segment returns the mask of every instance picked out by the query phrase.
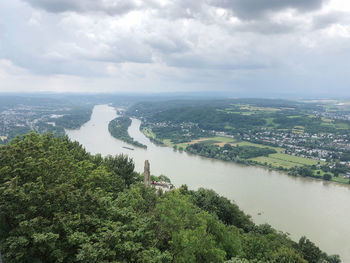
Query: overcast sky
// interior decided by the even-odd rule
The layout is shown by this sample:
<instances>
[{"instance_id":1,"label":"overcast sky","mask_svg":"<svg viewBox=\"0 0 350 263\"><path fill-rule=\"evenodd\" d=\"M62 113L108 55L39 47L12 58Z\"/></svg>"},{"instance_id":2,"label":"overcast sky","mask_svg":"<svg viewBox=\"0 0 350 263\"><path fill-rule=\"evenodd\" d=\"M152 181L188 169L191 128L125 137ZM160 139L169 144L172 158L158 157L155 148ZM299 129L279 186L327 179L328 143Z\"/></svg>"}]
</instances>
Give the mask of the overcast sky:
<instances>
[{"instance_id":1,"label":"overcast sky","mask_svg":"<svg viewBox=\"0 0 350 263\"><path fill-rule=\"evenodd\" d=\"M350 1L344 0L142 0L0 0L0 92L24 91L81 92L131 92L224 91L241 96L305 96L322 97L327 96L350 97Z\"/></svg>"}]
</instances>

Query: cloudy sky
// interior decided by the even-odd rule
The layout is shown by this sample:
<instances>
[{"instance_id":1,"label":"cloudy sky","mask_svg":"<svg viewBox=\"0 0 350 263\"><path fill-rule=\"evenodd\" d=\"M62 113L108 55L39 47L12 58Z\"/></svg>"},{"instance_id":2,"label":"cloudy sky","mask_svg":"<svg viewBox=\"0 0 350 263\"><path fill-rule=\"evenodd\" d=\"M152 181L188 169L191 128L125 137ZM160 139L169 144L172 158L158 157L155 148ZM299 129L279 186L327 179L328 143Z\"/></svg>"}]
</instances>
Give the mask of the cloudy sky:
<instances>
[{"instance_id":1,"label":"cloudy sky","mask_svg":"<svg viewBox=\"0 0 350 263\"><path fill-rule=\"evenodd\" d=\"M350 97L350 1L346 0L127 0L0 0L0 92L20 91L83 92L138 92L213 91L228 92L242 96L309 96L318 97L327 96Z\"/></svg>"}]
</instances>

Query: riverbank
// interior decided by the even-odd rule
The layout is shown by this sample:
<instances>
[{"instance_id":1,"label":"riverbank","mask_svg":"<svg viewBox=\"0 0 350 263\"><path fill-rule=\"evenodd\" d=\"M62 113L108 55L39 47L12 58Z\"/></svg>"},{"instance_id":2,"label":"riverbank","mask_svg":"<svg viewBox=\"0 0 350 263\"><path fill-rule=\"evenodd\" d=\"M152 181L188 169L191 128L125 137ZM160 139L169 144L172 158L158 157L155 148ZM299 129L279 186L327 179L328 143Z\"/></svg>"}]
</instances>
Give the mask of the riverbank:
<instances>
[{"instance_id":1,"label":"riverbank","mask_svg":"<svg viewBox=\"0 0 350 263\"><path fill-rule=\"evenodd\" d=\"M331 172L322 170L329 168L329 164L323 161L318 161L313 159L290 155L284 153L285 149L282 148L258 144L245 141L238 141L230 137L221 137L219 136L207 138L202 138L187 142L175 144L169 139L159 140L150 128L144 127L140 126L140 131L153 142L159 145L170 147L181 152L184 151L204 157L224 161L237 163L249 166L256 166L284 173L284 174L294 176L308 177L314 179L333 182L347 185L350 183L349 179L345 178L341 175L336 176ZM204 147L209 147L213 148L213 146L222 148L225 144L229 144L230 146L247 147L254 147L257 149L270 149L275 151L274 153L266 154L259 156L244 159L240 158L235 158L234 160L230 160L223 154L216 154L211 151L214 149L209 149L210 154L206 153L202 148L197 152L193 150L193 145L197 145L207 145ZM224 152L228 150L227 149L222 151Z\"/></svg>"}]
</instances>

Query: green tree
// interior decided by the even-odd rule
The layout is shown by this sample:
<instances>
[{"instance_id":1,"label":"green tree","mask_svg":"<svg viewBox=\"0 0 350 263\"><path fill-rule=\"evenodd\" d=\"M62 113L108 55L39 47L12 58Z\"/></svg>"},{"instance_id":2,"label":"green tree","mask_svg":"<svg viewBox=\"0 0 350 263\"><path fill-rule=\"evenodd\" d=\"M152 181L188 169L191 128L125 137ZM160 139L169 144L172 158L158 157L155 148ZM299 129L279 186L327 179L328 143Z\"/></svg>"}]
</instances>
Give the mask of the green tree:
<instances>
[{"instance_id":1,"label":"green tree","mask_svg":"<svg viewBox=\"0 0 350 263\"><path fill-rule=\"evenodd\" d=\"M128 187L133 183L134 183L141 180L140 179L139 175L135 172L134 171L134 164L133 160L126 155L120 154L122 155L112 156L107 156L104 161L104 163L108 170L118 175L123 179L124 179L125 183Z\"/></svg>"},{"instance_id":2,"label":"green tree","mask_svg":"<svg viewBox=\"0 0 350 263\"><path fill-rule=\"evenodd\" d=\"M212 190L209 190L201 188L197 191L192 193L191 200L192 198L193 203L202 209L210 213L217 215L220 220L226 224L231 225L237 226L237 227L245 229L247 231L252 228L253 224L248 216L247 216L239 209L237 205L233 203L225 197L220 196Z\"/></svg>"},{"instance_id":3,"label":"green tree","mask_svg":"<svg viewBox=\"0 0 350 263\"><path fill-rule=\"evenodd\" d=\"M112 157L92 156L83 149L79 143L72 142L66 137L54 138L49 134L41 136L31 133L22 137L16 138L7 145L0 147L0 249L5 263L84 262L92 263L117 262L223 262L230 259L237 261L244 258L253 262L291 262L304 263L302 256L311 263L321 261L333 263L340 262L338 256L328 256L307 239L303 237L298 244L289 239L286 235L279 233L267 224L257 226L234 204L227 199L219 196L212 190L200 189L196 191L189 190L187 186L159 195L154 188L144 186L140 181L140 175L135 172L133 160L124 155ZM160 177L165 180L165 176Z\"/></svg>"},{"instance_id":4,"label":"green tree","mask_svg":"<svg viewBox=\"0 0 350 263\"><path fill-rule=\"evenodd\" d=\"M240 248L239 233L234 230L226 229L225 225L207 213L202 211L191 203L188 196L183 196L177 191L173 191L165 196L158 204L155 212L157 223L156 232L162 248L170 246L170 250L173 257L173 262L223 262L228 254L233 256L240 252ZM231 232L233 235L226 235Z\"/></svg>"},{"instance_id":5,"label":"green tree","mask_svg":"<svg viewBox=\"0 0 350 263\"><path fill-rule=\"evenodd\" d=\"M322 252L315 244L305 237L301 237L298 244L298 248L299 250L302 254L305 259L310 263L319 263L317 262L321 259L322 253Z\"/></svg>"},{"instance_id":6,"label":"green tree","mask_svg":"<svg viewBox=\"0 0 350 263\"><path fill-rule=\"evenodd\" d=\"M323 175L323 179L328 181L331 180L332 177L331 174L326 173Z\"/></svg>"}]
</instances>

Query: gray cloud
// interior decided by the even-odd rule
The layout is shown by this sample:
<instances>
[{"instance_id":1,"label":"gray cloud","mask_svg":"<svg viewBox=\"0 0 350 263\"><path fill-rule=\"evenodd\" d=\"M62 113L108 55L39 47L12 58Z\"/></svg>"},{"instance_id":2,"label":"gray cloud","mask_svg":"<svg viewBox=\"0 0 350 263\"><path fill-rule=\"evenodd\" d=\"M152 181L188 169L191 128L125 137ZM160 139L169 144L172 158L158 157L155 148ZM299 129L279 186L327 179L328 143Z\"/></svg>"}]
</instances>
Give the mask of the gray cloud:
<instances>
[{"instance_id":1,"label":"gray cloud","mask_svg":"<svg viewBox=\"0 0 350 263\"><path fill-rule=\"evenodd\" d=\"M289 8L295 9L301 12L316 10L321 8L324 3L329 0L209 0L209 4L231 10L235 15L242 19L257 19L269 13L283 10Z\"/></svg>"},{"instance_id":2,"label":"gray cloud","mask_svg":"<svg viewBox=\"0 0 350 263\"><path fill-rule=\"evenodd\" d=\"M278 23L267 19L262 21L253 20L247 21L247 22L237 26L233 27L232 30L240 31L242 32L246 32L257 33L266 35L281 34L287 34L298 31L298 29L306 25L293 22Z\"/></svg>"},{"instance_id":3,"label":"gray cloud","mask_svg":"<svg viewBox=\"0 0 350 263\"><path fill-rule=\"evenodd\" d=\"M344 12L337 11L333 11L325 14L321 14L313 17L313 28L316 29L322 29L330 26L334 24L350 24L350 18L348 13Z\"/></svg>"},{"instance_id":4,"label":"gray cloud","mask_svg":"<svg viewBox=\"0 0 350 263\"><path fill-rule=\"evenodd\" d=\"M93 0L23 0L33 6L46 10L46 11L55 13L68 12L68 11L81 13L90 12L102 12L111 15L117 15L126 13L141 6L134 0L111 0L107 1Z\"/></svg>"},{"instance_id":5,"label":"gray cloud","mask_svg":"<svg viewBox=\"0 0 350 263\"><path fill-rule=\"evenodd\" d=\"M182 68L197 69L209 69L217 71L252 71L269 68L273 67L272 63L267 59L254 58L254 54L245 55L237 54L237 51L232 50L229 52L225 46L225 52L212 52L202 53L196 54L192 52L175 54L170 54L165 58L165 62L170 66Z\"/></svg>"},{"instance_id":6,"label":"gray cloud","mask_svg":"<svg viewBox=\"0 0 350 263\"><path fill-rule=\"evenodd\" d=\"M321 89L326 92L328 86L340 85L331 90L345 91L350 84L350 77L347 70L350 66L350 17L347 11L331 11L338 8L326 7L319 9L329 0L230 0L171 0L167 1L153 0L1 0L0 5L0 69L1 89L7 82L9 87L26 84L32 78L41 90L50 90L50 85L54 83L57 90L67 87L84 90L85 85L97 90L101 88L112 91L118 89L142 90L146 86L153 90L161 91L165 87L174 90L227 89L257 91L262 87L271 92L289 90L301 92ZM284 13L289 8L293 8L295 12Z\"/></svg>"},{"instance_id":7,"label":"gray cloud","mask_svg":"<svg viewBox=\"0 0 350 263\"><path fill-rule=\"evenodd\" d=\"M300 12L312 11L321 8L323 4L329 0L250 0L198 0L194 1L180 0L174 0L163 3L162 4L156 0L146 0L142 1L132 0L22 0L28 3L33 7L40 8L52 13L73 12L83 14L85 13L98 12L109 15L119 15L126 14L134 10L152 10L155 16L166 20L183 19L192 19L207 24L214 24L218 22L215 19L215 12L211 9L219 7L227 10L226 19L228 21L233 17L238 17L243 23L237 26L232 27L233 30L251 32L255 32L265 34L283 34L293 32L299 28L301 24L290 22L276 22L271 20L271 16L266 15L284 10L288 8L292 8ZM158 45L151 40L149 43L157 48L157 46L161 49L167 48L170 50L175 50L180 47L178 44L162 41Z\"/></svg>"},{"instance_id":8,"label":"gray cloud","mask_svg":"<svg viewBox=\"0 0 350 263\"><path fill-rule=\"evenodd\" d=\"M159 16L165 18L175 19L180 18L186 18L197 19L202 18L205 12L206 2L205 0L187 1L189 0L172 0L174 1L170 1L165 5L163 6L159 5L155 5L154 8L158 13Z\"/></svg>"},{"instance_id":9,"label":"gray cloud","mask_svg":"<svg viewBox=\"0 0 350 263\"><path fill-rule=\"evenodd\" d=\"M158 12L158 15L162 17L173 18L208 18L206 13L208 8L213 7L220 7L231 11L236 16L242 19L258 19L267 14L273 12L277 12L285 9L290 8L303 12L315 10L321 8L323 4L330 0L240 0L199 0L195 1L179 0L175 0L162 4L154 0L146 0L142 1L132 0L108 0L104 1L100 0L23 0L31 5L45 10L49 12L58 13L71 11L79 13L94 12L102 12L111 15L118 15L127 13L133 10L142 9L152 9Z\"/></svg>"}]
</instances>

